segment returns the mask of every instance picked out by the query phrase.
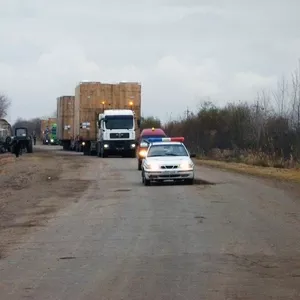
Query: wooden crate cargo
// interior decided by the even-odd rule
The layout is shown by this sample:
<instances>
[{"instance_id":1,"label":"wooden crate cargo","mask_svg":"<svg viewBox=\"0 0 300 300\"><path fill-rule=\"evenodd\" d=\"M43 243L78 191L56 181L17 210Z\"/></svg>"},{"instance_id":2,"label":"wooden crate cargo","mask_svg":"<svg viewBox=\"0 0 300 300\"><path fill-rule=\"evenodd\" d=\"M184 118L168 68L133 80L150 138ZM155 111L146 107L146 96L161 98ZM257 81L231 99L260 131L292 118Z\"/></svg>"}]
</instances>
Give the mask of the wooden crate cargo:
<instances>
[{"instance_id":1,"label":"wooden crate cargo","mask_svg":"<svg viewBox=\"0 0 300 300\"><path fill-rule=\"evenodd\" d=\"M96 135L97 129L96 125L97 119L97 115L103 111L104 103L110 100L110 94L111 86L107 84L104 85L99 82L84 82L77 86L75 90L75 103L74 108L75 112L74 117L74 133L75 137L79 135L82 140L92 140L96 139Z\"/></svg>"},{"instance_id":2,"label":"wooden crate cargo","mask_svg":"<svg viewBox=\"0 0 300 300\"><path fill-rule=\"evenodd\" d=\"M127 83L120 83L120 102L122 106L122 108L132 109L135 113L136 118L135 121L136 134L136 138L138 138L140 133L140 130L137 125L137 120L142 118L141 117L141 85L138 83L129 83L125 82Z\"/></svg>"},{"instance_id":3,"label":"wooden crate cargo","mask_svg":"<svg viewBox=\"0 0 300 300\"><path fill-rule=\"evenodd\" d=\"M135 111L137 118L140 118L141 112L140 113L141 103L141 85L137 83L129 83L109 84L97 82L83 82L77 86L75 90L75 103L74 108L75 112L74 117L74 136L79 136L81 140L96 140L98 114L102 112L105 109L131 109Z\"/></svg>"},{"instance_id":4,"label":"wooden crate cargo","mask_svg":"<svg viewBox=\"0 0 300 300\"><path fill-rule=\"evenodd\" d=\"M48 124L50 130L53 124L57 124L57 118L52 118L54 117L48 119Z\"/></svg>"},{"instance_id":5,"label":"wooden crate cargo","mask_svg":"<svg viewBox=\"0 0 300 300\"><path fill-rule=\"evenodd\" d=\"M75 97L73 96L62 96L58 98L57 99L57 135L59 140L63 141L72 139L74 135L74 111Z\"/></svg>"}]
</instances>

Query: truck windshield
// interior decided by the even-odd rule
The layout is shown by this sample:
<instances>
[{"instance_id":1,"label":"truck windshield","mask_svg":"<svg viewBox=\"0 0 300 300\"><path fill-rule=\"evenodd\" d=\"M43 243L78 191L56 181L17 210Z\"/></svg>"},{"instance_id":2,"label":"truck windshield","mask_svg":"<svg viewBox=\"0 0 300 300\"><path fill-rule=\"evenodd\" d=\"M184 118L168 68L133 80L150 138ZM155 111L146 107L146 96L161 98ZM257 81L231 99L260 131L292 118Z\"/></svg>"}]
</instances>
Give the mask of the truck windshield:
<instances>
[{"instance_id":1,"label":"truck windshield","mask_svg":"<svg viewBox=\"0 0 300 300\"><path fill-rule=\"evenodd\" d=\"M106 116L105 119L105 125L106 129L133 129L134 123L133 116Z\"/></svg>"},{"instance_id":2,"label":"truck windshield","mask_svg":"<svg viewBox=\"0 0 300 300\"><path fill-rule=\"evenodd\" d=\"M26 129L20 128L16 130L16 136L26 136L27 132Z\"/></svg>"}]
</instances>

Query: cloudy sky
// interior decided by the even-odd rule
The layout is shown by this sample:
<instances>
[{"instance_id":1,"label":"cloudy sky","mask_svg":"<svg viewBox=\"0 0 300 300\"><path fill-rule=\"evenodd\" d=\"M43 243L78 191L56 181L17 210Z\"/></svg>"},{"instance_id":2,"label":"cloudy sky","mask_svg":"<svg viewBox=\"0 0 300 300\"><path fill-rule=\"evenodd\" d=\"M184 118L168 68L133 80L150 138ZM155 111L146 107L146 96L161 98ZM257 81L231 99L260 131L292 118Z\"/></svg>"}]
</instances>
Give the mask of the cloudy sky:
<instances>
[{"instance_id":1,"label":"cloudy sky","mask_svg":"<svg viewBox=\"0 0 300 300\"><path fill-rule=\"evenodd\" d=\"M9 119L12 123L19 116L27 118L51 114L55 109L57 96L74 93L75 85L82 80L89 80L107 82L130 81L138 81L142 83L142 115L154 115L166 120L172 114L175 118L188 107L193 111L201 101L209 98L218 104L233 100L253 100L260 89L276 85L277 78L294 70L300 57L300 0L294 0L125 0L0 0L0 91L6 93L13 101Z\"/></svg>"}]
</instances>

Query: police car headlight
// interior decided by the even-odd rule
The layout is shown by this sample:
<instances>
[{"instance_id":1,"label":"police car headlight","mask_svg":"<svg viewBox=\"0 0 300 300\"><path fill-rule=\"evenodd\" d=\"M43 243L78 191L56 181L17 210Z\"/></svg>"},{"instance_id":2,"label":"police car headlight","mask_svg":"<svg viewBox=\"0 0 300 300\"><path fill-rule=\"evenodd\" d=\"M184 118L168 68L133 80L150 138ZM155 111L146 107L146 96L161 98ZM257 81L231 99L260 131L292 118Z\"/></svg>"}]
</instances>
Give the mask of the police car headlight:
<instances>
[{"instance_id":1,"label":"police car headlight","mask_svg":"<svg viewBox=\"0 0 300 300\"><path fill-rule=\"evenodd\" d=\"M148 169L153 170L151 171L155 171L159 170L159 165L155 163L151 163L149 164L148 165Z\"/></svg>"},{"instance_id":2,"label":"police car headlight","mask_svg":"<svg viewBox=\"0 0 300 300\"><path fill-rule=\"evenodd\" d=\"M180 169L187 170L192 169L193 168L193 164L190 162L189 162L185 161L187 162L182 162L180 165Z\"/></svg>"}]
</instances>

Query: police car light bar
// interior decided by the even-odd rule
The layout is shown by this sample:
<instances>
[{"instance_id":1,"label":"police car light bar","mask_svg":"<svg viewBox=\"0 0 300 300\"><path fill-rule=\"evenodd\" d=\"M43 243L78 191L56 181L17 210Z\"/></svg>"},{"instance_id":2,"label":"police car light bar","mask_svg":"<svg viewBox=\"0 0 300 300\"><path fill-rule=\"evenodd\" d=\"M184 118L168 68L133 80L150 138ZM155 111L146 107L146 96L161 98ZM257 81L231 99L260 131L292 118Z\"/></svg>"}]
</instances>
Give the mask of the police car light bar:
<instances>
[{"instance_id":1,"label":"police car light bar","mask_svg":"<svg viewBox=\"0 0 300 300\"><path fill-rule=\"evenodd\" d=\"M146 140L150 143L159 142L181 142L183 143L184 141L184 137L169 137L167 138L149 138Z\"/></svg>"}]
</instances>

